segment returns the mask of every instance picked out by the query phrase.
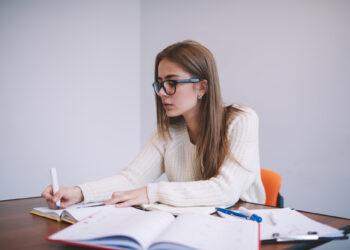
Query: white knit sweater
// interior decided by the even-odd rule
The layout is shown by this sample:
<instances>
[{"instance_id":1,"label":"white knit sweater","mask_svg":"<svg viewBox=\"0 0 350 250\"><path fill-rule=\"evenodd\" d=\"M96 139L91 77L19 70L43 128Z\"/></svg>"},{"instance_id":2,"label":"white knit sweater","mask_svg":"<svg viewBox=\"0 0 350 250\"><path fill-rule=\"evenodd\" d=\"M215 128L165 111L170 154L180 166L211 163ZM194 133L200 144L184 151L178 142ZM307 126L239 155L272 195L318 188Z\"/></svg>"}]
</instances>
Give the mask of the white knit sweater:
<instances>
[{"instance_id":1,"label":"white knit sweater","mask_svg":"<svg viewBox=\"0 0 350 250\"><path fill-rule=\"evenodd\" d=\"M218 175L207 180L200 180L200 171L194 167L196 148L190 141L186 125L170 129L172 140L163 140L155 133L141 152L127 167L118 174L104 179L79 185L83 193L85 202L105 200L109 198L114 191L128 190L146 186L150 203L158 202L176 206L231 206L240 199L257 203L265 203L265 194L260 174L259 145L258 134L258 116L251 108L235 105L244 111L233 120L229 126L229 136L231 143L231 153L240 164L228 158L223 162ZM163 182L151 183L165 172L169 182Z\"/></svg>"}]
</instances>

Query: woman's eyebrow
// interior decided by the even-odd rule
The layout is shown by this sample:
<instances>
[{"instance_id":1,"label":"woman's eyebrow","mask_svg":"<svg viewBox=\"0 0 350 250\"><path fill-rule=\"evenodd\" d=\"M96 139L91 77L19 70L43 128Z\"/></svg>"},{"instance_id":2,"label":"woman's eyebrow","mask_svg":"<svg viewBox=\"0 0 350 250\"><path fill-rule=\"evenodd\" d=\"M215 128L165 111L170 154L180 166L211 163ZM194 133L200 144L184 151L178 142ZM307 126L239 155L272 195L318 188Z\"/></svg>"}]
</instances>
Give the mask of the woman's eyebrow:
<instances>
[{"instance_id":1,"label":"woman's eyebrow","mask_svg":"<svg viewBox=\"0 0 350 250\"><path fill-rule=\"evenodd\" d=\"M166 79L167 79L175 77L181 77L178 75L174 74L170 74L168 75L167 75L163 78ZM162 80L162 78L160 77L156 78L159 80Z\"/></svg>"}]
</instances>

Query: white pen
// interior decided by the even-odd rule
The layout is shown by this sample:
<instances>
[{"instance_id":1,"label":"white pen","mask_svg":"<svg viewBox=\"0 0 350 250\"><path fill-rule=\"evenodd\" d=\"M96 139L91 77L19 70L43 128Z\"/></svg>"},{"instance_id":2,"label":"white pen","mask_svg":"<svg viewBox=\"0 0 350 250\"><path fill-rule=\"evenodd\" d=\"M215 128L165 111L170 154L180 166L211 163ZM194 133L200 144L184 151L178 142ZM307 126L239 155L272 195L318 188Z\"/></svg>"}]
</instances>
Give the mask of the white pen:
<instances>
[{"instance_id":1,"label":"white pen","mask_svg":"<svg viewBox=\"0 0 350 250\"><path fill-rule=\"evenodd\" d=\"M278 233L274 233L272 234L272 238L276 239L277 242L294 241L299 241L314 240L318 240L319 238L317 232L313 232L311 231L306 234L294 235L293 234L289 235L281 235Z\"/></svg>"},{"instance_id":2,"label":"white pen","mask_svg":"<svg viewBox=\"0 0 350 250\"><path fill-rule=\"evenodd\" d=\"M51 177L53 192L53 194L54 196L59 189L57 174L56 168L51 168ZM56 203L56 208L60 208L60 201L59 199Z\"/></svg>"},{"instance_id":3,"label":"white pen","mask_svg":"<svg viewBox=\"0 0 350 250\"><path fill-rule=\"evenodd\" d=\"M276 238L277 243L278 242L290 241L294 241L301 240L299 241L314 240L318 240L319 238L320 237L316 234L312 235L294 235L280 236Z\"/></svg>"}]
</instances>

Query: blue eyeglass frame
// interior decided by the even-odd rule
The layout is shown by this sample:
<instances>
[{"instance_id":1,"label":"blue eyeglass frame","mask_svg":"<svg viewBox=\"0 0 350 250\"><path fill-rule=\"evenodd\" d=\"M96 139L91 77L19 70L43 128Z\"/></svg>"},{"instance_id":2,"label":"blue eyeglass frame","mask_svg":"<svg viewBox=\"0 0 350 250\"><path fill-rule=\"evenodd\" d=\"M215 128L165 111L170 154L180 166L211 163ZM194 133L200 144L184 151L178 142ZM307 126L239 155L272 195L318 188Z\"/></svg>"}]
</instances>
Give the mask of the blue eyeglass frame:
<instances>
[{"instance_id":1,"label":"blue eyeglass frame","mask_svg":"<svg viewBox=\"0 0 350 250\"><path fill-rule=\"evenodd\" d=\"M194 77L192 78L187 79L171 80L172 79L165 80L161 82L157 82L157 81L152 84L154 90L157 95L159 95L160 90L163 88L164 92L168 95L174 95L176 92L176 88L177 84L184 84L189 83L193 84L198 83L202 80L196 77ZM169 94L164 86L165 81L166 82L172 82L170 83L174 84L174 92Z\"/></svg>"}]
</instances>

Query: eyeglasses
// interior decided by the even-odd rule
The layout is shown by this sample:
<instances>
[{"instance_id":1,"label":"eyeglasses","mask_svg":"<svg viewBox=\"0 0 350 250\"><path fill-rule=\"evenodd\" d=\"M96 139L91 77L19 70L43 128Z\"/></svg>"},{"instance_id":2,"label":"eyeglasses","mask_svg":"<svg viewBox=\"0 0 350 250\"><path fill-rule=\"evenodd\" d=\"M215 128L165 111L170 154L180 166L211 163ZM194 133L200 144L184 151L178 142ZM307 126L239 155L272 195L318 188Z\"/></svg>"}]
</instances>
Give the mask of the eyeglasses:
<instances>
[{"instance_id":1,"label":"eyeglasses","mask_svg":"<svg viewBox=\"0 0 350 250\"><path fill-rule=\"evenodd\" d=\"M183 84L190 83L194 84L195 83L199 83L201 80L197 78L189 78L191 79L172 80L165 80L162 82L155 81L152 85L156 94L159 95L161 89L163 88L163 89L167 95L174 95L176 91L176 85L179 84Z\"/></svg>"}]
</instances>

